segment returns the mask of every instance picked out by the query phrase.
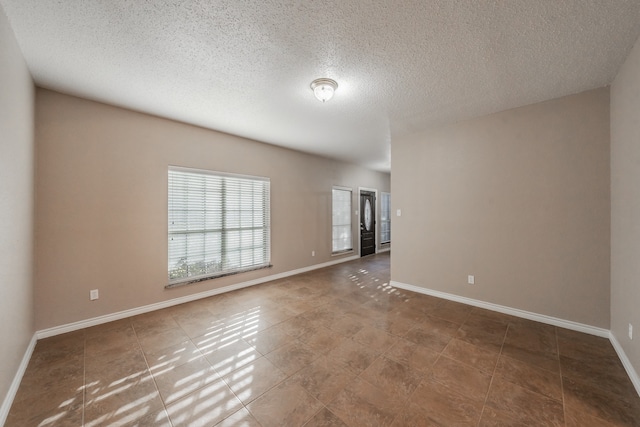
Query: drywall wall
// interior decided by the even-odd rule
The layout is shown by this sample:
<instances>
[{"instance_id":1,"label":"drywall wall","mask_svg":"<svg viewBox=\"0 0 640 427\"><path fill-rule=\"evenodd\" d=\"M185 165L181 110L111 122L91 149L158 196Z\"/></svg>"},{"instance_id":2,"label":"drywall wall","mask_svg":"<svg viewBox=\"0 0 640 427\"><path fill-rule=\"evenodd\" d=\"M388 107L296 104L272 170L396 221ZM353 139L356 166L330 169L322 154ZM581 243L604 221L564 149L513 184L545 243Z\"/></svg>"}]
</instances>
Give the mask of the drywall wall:
<instances>
[{"instance_id":1,"label":"drywall wall","mask_svg":"<svg viewBox=\"0 0 640 427\"><path fill-rule=\"evenodd\" d=\"M620 343L636 372L640 372L640 187L640 41L635 45L611 86L611 330L616 339ZM632 341L628 336L628 327L631 323L635 329Z\"/></svg>"},{"instance_id":2,"label":"drywall wall","mask_svg":"<svg viewBox=\"0 0 640 427\"><path fill-rule=\"evenodd\" d=\"M609 161L609 88L587 92L432 129L392 143L392 212L402 208L402 217L393 216L394 243L391 274L394 281L608 329L610 320L609 305L610 244ZM467 285L467 275L475 275L475 285Z\"/></svg>"},{"instance_id":3,"label":"drywall wall","mask_svg":"<svg viewBox=\"0 0 640 427\"><path fill-rule=\"evenodd\" d=\"M36 197L38 208L36 217L37 255L35 291L36 327L40 330L184 296L339 259L331 256L331 190L333 185L353 187L353 235L358 236L356 211L358 186L389 192L389 174L375 172L357 166L306 154L82 99L38 88L36 96L36 126L37 170ZM271 181L271 251L273 268L235 275L167 290L167 170L170 165L268 177ZM100 300L89 301L90 289L100 289ZM354 253L342 255L348 257L358 253L358 241L354 238Z\"/></svg>"},{"instance_id":4,"label":"drywall wall","mask_svg":"<svg viewBox=\"0 0 640 427\"><path fill-rule=\"evenodd\" d=\"M33 192L34 158L33 129L34 90L32 80L3 9L0 5L0 219L0 304L0 335L2 342L0 349L0 398L5 398L34 333L32 298L33 244Z\"/></svg>"}]
</instances>

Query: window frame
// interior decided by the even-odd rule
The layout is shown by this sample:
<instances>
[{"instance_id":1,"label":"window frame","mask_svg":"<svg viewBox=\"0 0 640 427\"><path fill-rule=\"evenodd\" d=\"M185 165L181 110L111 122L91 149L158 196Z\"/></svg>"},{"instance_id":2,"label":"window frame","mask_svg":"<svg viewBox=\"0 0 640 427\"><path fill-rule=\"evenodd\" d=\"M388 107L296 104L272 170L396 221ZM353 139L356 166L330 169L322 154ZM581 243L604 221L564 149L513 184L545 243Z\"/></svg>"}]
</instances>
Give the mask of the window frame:
<instances>
[{"instance_id":1,"label":"window frame","mask_svg":"<svg viewBox=\"0 0 640 427\"><path fill-rule=\"evenodd\" d=\"M332 186L331 213L332 222L331 226L332 238L331 237L332 245L332 255L338 255L353 252L354 248L353 237L353 217L352 213L353 207L353 189L349 187L339 186ZM349 222L348 226L350 242L349 248L341 248L336 250L334 234L336 227L345 227L346 224L335 224L334 220L335 214L334 210L336 202L334 192L336 191L349 192L349 203L348 214Z\"/></svg>"},{"instance_id":2,"label":"window frame","mask_svg":"<svg viewBox=\"0 0 640 427\"><path fill-rule=\"evenodd\" d=\"M167 175L167 276L168 284L164 287L169 288L227 276L260 269L272 267L271 262L271 209L270 178L169 165ZM255 250L262 251L263 262L246 265L228 266L216 271L209 271L202 274L171 277L171 272L177 268L176 264L171 265L179 251L172 251L171 242L172 236L195 236L202 235L203 248L201 253L197 253L192 257L193 263L202 262L200 258L204 256L204 263L211 262L204 248L207 235L220 233L220 251L215 253L220 257L219 263L243 264L242 251L252 251L249 257L255 257ZM189 229L189 208L183 205L184 230L172 230L172 217L175 224L179 209L172 205L178 197L186 197L188 190L183 189L176 192L176 186L172 186L173 173L182 174L182 180L187 180L186 174L192 174L213 177L208 183L213 184L215 189L208 192L203 189L202 206L212 202L204 196L215 194L220 199L211 216L207 216L206 207L202 207L204 217L199 220L203 228ZM225 209L226 203L236 202L240 207L246 196L242 191L257 183L262 183L262 187L258 192L259 200L251 205L251 227L242 226L243 213L249 212L241 207L233 211ZM256 231L262 242L259 246L243 247L243 232L252 231L255 239ZM227 227L225 223L233 221L228 212L235 212L236 227ZM220 224L217 229L210 229L208 222ZM237 186L236 192L227 191L228 185ZM186 262L189 266L188 249L185 245ZM260 226L255 226L256 212ZM198 213L199 209L190 211ZM229 254L234 254L230 259ZM197 177L193 183L197 183Z\"/></svg>"},{"instance_id":3,"label":"window frame","mask_svg":"<svg viewBox=\"0 0 640 427\"><path fill-rule=\"evenodd\" d=\"M380 245L391 243L391 192L381 192L380 203ZM385 223L388 224L388 238L386 241L383 237ZM387 215L387 219L384 219L385 209L385 195L388 200L386 208L389 209L386 211Z\"/></svg>"}]
</instances>

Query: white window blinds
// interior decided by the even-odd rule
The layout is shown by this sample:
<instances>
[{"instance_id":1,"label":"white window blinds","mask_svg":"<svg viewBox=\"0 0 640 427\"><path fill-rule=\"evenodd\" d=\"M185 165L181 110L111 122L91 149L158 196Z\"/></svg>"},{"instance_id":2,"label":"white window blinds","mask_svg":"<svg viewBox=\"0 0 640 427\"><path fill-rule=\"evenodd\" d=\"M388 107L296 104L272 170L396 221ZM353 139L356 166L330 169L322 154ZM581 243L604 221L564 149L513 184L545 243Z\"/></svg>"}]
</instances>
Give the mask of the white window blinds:
<instances>
[{"instance_id":1,"label":"white window blinds","mask_svg":"<svg viewBox=\"0 0 640 427\"><path fill-rule=\"evenodd\" d=\"M391 194L382 192L381 195L381 220L380 239L381 243L389 243L391 239L390 240L391 230L391 207L390 203Z\"/></svg>"},{"instance_id":2,"label":"white window blinds","mask_svg":"<svg viewBox=\"0 0 640 427\"><path fill-rule=\"evenodd\" d=\"M270 262L270 181L266 178L231 175L207 171L170 167L168 178L168 269L169 285L206 279L269 266Z\"/></svg>"},{"instance_id":3,"label":"white window blinds","mask_svg":"<svg viewBox=\"0 0 640 427\"><path fill-rule=\"evenodd\" d=\"M332 244L332 252L335 253L352 250L353 248L352 238L351 209L352 193L350 189L336 188L335 186L332 191L332 229L333 233Z\"/></svg>"}]
</instances>

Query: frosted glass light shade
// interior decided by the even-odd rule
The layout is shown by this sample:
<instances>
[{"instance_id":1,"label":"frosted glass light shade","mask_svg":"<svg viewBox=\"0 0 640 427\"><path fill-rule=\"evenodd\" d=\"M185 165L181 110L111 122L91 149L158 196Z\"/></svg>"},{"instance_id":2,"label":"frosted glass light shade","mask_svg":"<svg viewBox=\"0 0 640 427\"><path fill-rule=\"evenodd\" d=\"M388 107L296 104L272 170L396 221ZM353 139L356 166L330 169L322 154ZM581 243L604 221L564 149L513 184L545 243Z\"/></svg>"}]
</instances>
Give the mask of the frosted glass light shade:
<instances>
[{"instance_id":1,"label":"frosted glass light shade","mask_svg":"<svg viewBox=\"0 0 640 427\"><path fill-rule=\"evenodd\" d=\"M311 83L311 87L317 99L323 102L323 103L329 100L333 97L334 93L338 86L337 82L331 79L325 78L320 78L315 80Z\"/></svg>"}]
</instances>

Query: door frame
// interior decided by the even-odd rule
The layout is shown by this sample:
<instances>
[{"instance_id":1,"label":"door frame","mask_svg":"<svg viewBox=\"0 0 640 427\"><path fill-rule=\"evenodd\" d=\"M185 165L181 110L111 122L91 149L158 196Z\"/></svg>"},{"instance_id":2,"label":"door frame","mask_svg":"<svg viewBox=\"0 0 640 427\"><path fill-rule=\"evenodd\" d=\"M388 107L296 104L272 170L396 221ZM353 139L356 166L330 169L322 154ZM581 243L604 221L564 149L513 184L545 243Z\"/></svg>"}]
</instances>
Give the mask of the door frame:
<instances>
[{"instance_id":1,"label":"door frame","mask_svg":"<svg viewBox=\"0 0 640 427\"><path fill-rule=\"evenodd\" d=\"M378 190L374 188L362 187L358 187L358 192L357 196L358 204L357 215L358 221L357 225L358 229L358 253L361 253L361 244L362 234L360 226L361 220L360 216L361 208L361 191L373 192L375 197L375 204L374 208L375 214L374 220L375 228L374 227L375 250L374 254L377 254L379 249L378 219L379 213Z\"/></svg>"}]
</instances>

